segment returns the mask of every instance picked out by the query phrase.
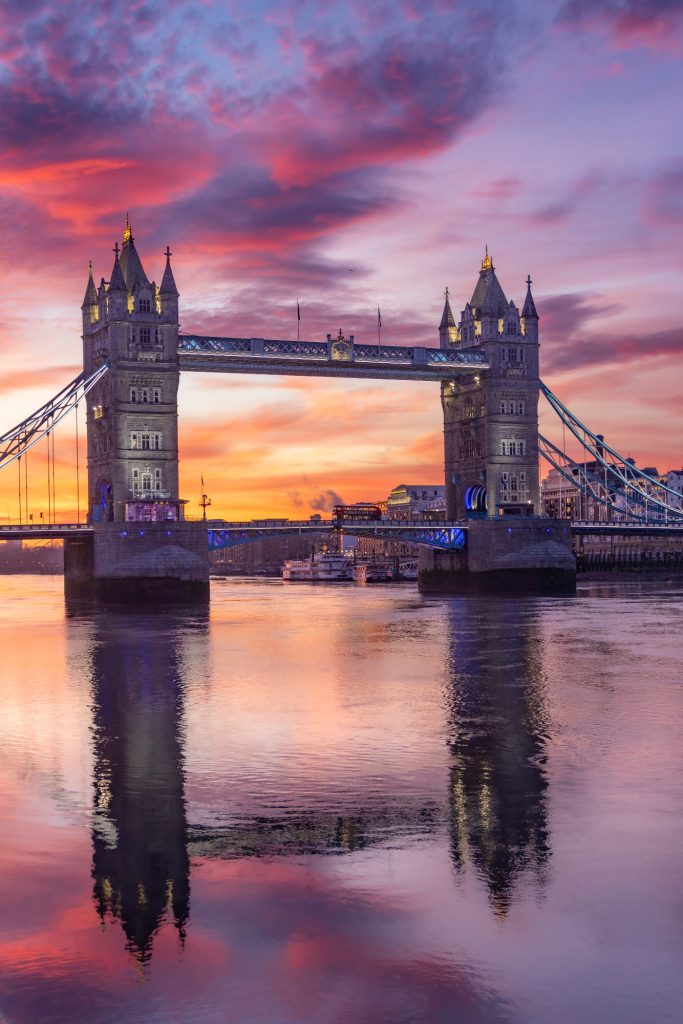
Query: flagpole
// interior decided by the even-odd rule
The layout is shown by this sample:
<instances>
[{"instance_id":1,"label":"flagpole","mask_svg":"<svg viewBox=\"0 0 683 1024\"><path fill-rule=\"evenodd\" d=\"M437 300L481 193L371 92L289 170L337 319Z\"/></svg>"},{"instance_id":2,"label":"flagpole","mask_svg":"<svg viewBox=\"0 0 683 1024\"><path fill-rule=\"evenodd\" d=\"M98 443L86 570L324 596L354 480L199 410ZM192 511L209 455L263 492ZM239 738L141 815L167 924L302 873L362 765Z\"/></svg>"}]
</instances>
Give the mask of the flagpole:
<instances>
[{"instance_id":1,"label":"flagpole","mask_svg":"<svg viewBox=\"0 0 683 1024\"><path fill-rule=\"evenodd\" d=\"M297 299L297 342L301 341L300 340L300 310L298 296Z\"/></svg>"},{"instance_id":2,"label":"flagpole","mask_svg":"<svg viewBox=\"0 0 683 1024\"><path fill-rule=\"evenodd\" d=\"M381 316L379 306L377 308L377 321L378 343L378 358L381 358Z\"/></svg>"}]
</instances>

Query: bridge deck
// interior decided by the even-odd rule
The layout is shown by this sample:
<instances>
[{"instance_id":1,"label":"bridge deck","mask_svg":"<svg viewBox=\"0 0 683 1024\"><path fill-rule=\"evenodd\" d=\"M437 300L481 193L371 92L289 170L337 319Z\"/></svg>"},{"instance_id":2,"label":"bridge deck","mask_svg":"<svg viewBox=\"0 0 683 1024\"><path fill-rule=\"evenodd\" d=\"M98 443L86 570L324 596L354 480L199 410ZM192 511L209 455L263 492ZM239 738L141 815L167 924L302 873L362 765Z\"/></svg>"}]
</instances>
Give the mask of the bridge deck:
<instances>
[{"instance_id":1,"label":"bridge deck","mask_svg":"<svg viewBox=\"0 0 683 1024\"><path fill-rule=\"evenodd\" d=\"M404 379L431 381L439 381L461 373L475 373L489 368L481 350L477 348L450 350L417 346L396 346L360 344L348 345L348 354L341 358L333 342L292 341L260 339L207 337L192 335L179 335L178 350L181 370L188 371L319 376L341 378Z\"/></svg>"}]
</instances>

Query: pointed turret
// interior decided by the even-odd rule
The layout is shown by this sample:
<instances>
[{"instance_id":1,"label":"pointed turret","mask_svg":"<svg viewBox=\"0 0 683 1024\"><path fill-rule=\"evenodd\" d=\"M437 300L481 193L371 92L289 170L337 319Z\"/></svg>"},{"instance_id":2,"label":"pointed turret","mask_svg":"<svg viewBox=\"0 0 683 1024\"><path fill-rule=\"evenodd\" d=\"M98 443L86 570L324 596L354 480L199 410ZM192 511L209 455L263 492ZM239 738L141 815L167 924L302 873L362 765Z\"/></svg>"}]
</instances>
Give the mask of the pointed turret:
<instances>
[{"instance_id":1,"label":"pointed turret","mask_svg":"<svg viewBox=\"0 0 683 1024\"><path fill-rule=\"evenodd\" d=\"M160 312L163 319L172 322L177 322L178 318L178 300L179 294L175 282L170 262L171 254L170 247L167 246L165 253L166 259L166 264L159 291Z\"/></svg>"},{"instance_id":2,"label":"pointed turret","mask_svg":"<svg viewBox=\"0 0 683 1024\"><path fill-rule=\"evenodd\" d=\"M447 348L455 343L457 339L457 330L456 325L449 301L449 290L447 286L444 293L445 302L442 316L439 327L440 348Z\"/></svg>"},{"instance_id":3,"label":"pointed turret","mask_svg":"<svg viewBox=\"0 0 683 1024\"><path fill-rule=\"evenodd\" d=\"M168 246L165 253L166 257L166 264L159 291L160 295L179 295L175 282L170 263L171 252Z\"/></svg>"},{"instance_id":4,"label":"pointed turret","mask_svg":"<svg viewBox=\"0 0 683 1024\"><path fill-rule=\"evenodd\" d=\"M527 291L522 313L522 330L525 337L532 342L538 342L538 323L539 319L532 294L531 289L531 279L528 275L527 282Z\"/></svg>"},{"instance_id":5,"label":"pointed turret","mask_svg":"<svg viewBox=\"0 0 683 1024\"><path fill-rule=\"evenodd\" d=\"M128 309L127 289L120 263L118 244L117 242L114 249L115 258L107 293L108 314L110 319L121 319L126 316Z\"/></svg>"},{"instance_id":6,"label":"pointed turret","mask_svg":"<svg viewBox=\"0 0 683 1024\"><path fill-rule=\"evenodd\" d=\"M98 296L92 274L92 262L89 262L89 269L88 280L83 301L81 308L82 309L83 327L84 333L90 329L92 325L98 321Z\"/></svg>"},{"instance_id":7,"label":"pointed turret","mask_svg":"<svg viewBox=\"0 0 683 1024\"><path fill-rule=\"evenodd\" d=\"M485 256L481 263L479 278L471 299L470 304L474 311L477 318L482 316L503 317L508 308L508 302L495 274L495 269L486 245Z\"/></svg>"},{"instance_id":8,"label":"pointed turret","mask_svg":"<svg viewBox=\"0 0 683 1024\"><path fill-rule=\"evenodd\" d=\"M142 286L148 289L150 286L135 246L134 239L129 221L126 214L126 224L123 234L123 243L120 258L120 262L127 290L131 293Z\"/></svg>"},{"instance_id":9,"label":"pointed turret","mask_svg":"<svg viewBox=\"0 0 683 1024\"><path fill-rule=\"evenodd\" d=\"M92 271L92 262L90 262L89 267L88 280L83 302L81 308L84 310L94 305L97 306L97 291L94 283Z\"/></svg>"},{"instance_id":10,"label":"pointed turret","mask_svg":"<svg viewBox=\"0 0 683 1024\"><path fill-rule=\"evenodd\" d=\"M532 294L531 287L532 282L530 276L527 277L527 291L524 305L522 315L525 319L539 319Z\"/></svg>"}]
</instances>

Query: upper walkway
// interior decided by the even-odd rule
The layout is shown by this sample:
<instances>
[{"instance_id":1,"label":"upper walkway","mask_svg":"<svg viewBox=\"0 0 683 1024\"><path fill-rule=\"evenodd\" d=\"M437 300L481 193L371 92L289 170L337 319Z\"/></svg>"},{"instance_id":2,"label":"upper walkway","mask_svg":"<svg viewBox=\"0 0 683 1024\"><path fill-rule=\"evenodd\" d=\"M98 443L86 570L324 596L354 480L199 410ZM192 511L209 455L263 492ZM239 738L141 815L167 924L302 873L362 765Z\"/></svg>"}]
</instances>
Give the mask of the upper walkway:
<instances>
[{"instance_id":1,"label":"upper walkway","mask_svg":"<svg viewBox=\"0 0 683 1024\"><path fill-rule=\"evenodd\" d=\"M325 342L277 340L250 338L231 338L179 335L178 342L180 369L187 371L299 375L344 378L405 379L439 381L463 372L476 373L489 368L480 348L460 348L452 350L417 346L400 346L357 344L343 338L331 339Z\"/></svg>"}]
</instances>

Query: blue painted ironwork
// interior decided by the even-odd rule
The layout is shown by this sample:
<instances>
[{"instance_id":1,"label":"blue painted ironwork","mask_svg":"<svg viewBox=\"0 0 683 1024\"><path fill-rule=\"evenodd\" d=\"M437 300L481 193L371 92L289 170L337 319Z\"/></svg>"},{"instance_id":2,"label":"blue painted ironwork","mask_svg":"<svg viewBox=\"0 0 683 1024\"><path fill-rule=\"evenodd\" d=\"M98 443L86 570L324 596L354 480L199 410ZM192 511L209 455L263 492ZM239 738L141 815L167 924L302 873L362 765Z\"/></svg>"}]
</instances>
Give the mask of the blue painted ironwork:
<instances>
[{"instance_id":1,"label":"blue painted ironwork","mask_svg":"<svg viewBox=\"0 0 683 1024\"><path fill-rule=\"evenodd\" d=\"M300 522L283 520L275 523L226 523L211 520L207 525L209 534L209 550L233 547L253 541L285 536L318 536L338 532L357 537L371 537L376 539L406 542L443 550L457 550L465 548L467 527L461 524L444 523L414 524L371 522L345 522L340 526L335 520L322 520L318 522L304 521Z\"/></svg>"},{"instance_id":2,"label":"blue painted ironwork","mask_svg":"<svg viewBox=\"0 0 683 1024\"><path fill-rule=\"evenodd\" d=\"M417 346L396 346L347 343L347 351L343 359L335 355L335 340L326 342L208 337L193 335L179 335L178 350L181 369L192 371L263 373L345 377L440 380L456 372L479 372L489 367L480 348L454 348L446 350Z\"/></svg>"},{"instance_id":3,"label":"blue painted ironwork","mask_svg":"<svg viewBox=\"0 0 683 1024\"><path fill-rule=\"evenodd\" d=\"M108 370L109 363L105 362L88 376L84 372L80 374L46 403L19 424L0 436L0 469L4 468L20 458L54 428L84 397L100 380Z\"/></svg>"},{"instance_id":4,"label":"blue painted ironwork","mask_svg":"<svg viewBox=\"0 0 683 1024\"><path fill-rule=\"evenodd\" d=\"M574 459L539 433L539 452L560 474L592 501L607 508L617 516L632 520L645 522L654 517L670 520L683 520L683 495L648 474L620 454L583 423L541 382L539 388L564 425L579 442L585 454L583 461ZM602 477L593 470L600 465ZM624 504L619 504L618 497Z\"/></svg>"}]
</instances>

